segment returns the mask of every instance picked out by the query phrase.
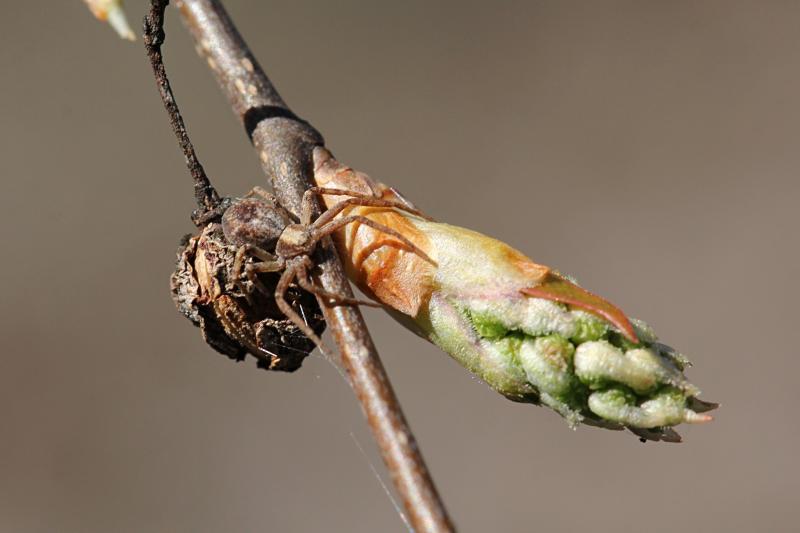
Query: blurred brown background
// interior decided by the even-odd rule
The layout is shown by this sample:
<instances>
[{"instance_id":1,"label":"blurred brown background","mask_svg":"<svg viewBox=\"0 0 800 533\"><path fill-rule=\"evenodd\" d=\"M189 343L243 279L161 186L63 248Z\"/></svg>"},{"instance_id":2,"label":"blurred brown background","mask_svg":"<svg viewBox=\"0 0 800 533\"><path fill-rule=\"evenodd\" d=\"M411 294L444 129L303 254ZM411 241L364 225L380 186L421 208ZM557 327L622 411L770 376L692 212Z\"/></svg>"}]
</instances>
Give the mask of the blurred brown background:
<instances>
[{"instance_id":1,"label":"blurred brown background","mask_svg":"<svg viewBox=\"0 0 800 533\"><path fill-rule=\"evenodd\" d=\"M656 328L662 338L694 358L688 376L723 406L710 426L681 428L684 444L640 444L632 435L585 428L573 432L550 410L511 403L493 393L432 346L416 338L379 311L365 311L374 337L448 507L462 531L789 531L795 529L798 498L798 255L797 244L800 153L800 4L793 2L349 2L251 1L226 3L240 29L290 105L320 129L339 158L395 186L437 218L498 236L542 262L562 269ZM0 339L0 532L404 531L403 523L370 468L371 462L389 483L352 393L331 365L314 356L293 376L257 371L252 360L237 365L203 345L198 330L176 312L166 287L179 237L190 230L191 184L157 95L141 44L122 42L75 0L67 2L6 2L0 24L0 169L2 173ZM246 138L173 11L168 14L167 66L201 159L223 193L239 194L265 181ZM127 9L137 28L146 2L129 0Z\"/></svg>"}]
</instances>

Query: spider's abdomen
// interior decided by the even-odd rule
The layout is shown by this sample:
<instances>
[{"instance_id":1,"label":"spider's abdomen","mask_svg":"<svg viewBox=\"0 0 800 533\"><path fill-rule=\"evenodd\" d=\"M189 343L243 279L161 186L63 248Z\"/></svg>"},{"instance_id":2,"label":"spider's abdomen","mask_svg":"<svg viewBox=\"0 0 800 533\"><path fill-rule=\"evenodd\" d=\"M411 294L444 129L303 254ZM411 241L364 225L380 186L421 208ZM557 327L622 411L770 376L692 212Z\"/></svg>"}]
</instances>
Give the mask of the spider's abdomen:
<instances>
[{"instance_id":1,"label":"spider's abdomen","mask_svg":"<svg viewBox=\"0 0 800 533\"><path fill-rule=\"evenodd\" d=\"M239 246L246 244L256 246L268 251L273 250L283 230L292 222L287 212L279 206L271 204L263 200L252 198L246 198L238 201L226 210L222 218L222 226L224 234L229 243Z\"/></svg>"}]
</instances>

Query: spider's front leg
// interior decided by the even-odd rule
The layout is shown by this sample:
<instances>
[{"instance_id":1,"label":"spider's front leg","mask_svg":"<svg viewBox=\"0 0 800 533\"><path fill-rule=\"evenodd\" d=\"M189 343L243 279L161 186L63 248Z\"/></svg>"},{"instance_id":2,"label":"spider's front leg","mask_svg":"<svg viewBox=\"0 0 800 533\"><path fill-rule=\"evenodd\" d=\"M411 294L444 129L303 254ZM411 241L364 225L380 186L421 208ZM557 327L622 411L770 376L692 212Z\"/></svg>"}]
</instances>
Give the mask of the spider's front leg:
<instances>
[{"instance_id":1,"label":"spider's front leg","mask_svg":"<svg viewBox=\"0 0 800 533\"><path fill-rule=\"evenodd\" d=\"M313 225L316 236L319 239L331 234L339 229L352 223L357 222L393 237L396 239L410 251L416 254L426 261L435 266L436 262L424 251L406 237L396 230L373 220L363 215L350 215L325 223L317 228L317 224L323 219L322 215Z\"/></svg>"},{"instance_id":2,"label":"spider's front leg","mask_svg":"<svg viewBox=\"0 0 800 533\"><path fill-rule=\"evenodd\" d=\"M353 298L330 292L316 285L310 280L309 269L314 267L310 257L305 256L302 264L298 265L296 277L297 284L303 289L317 296L328 300L328 304L339 305L363 305L373 307L382 307L381 304L375 302Z\"/></svg>"},{"instance_id":3,"label":"spider's front leg","mask_svg":"<svg viewBox=\"0 0 800 533\"><path fill-rule=\"evenodd\" d=\"M246 244L241 246L237 249L231 273L234 284L243 294L252 306L251 294L253 287L267 295L271 295L270 291L258 278L259 273L279 272L285 269L285 263L283 259L272 254L256 246ZM260 260L259 262L247 263L249 256L255 257ZM250 283L248 287L242 279L242 273Z\"/></svg>"},{"instance_id":4,"label":"spider's front leg","mask_svg":"<svg viewBox=\"0 0 800 533\"><path fill-rule=\"evenodd\" d=\"M391 200L386 200L365 194L347 190L319 187L311 187L304 193L302 205L302 217L303 223L310 227L318 240L353 222L359 222L376 230L392 236L402 243L409 250L415 253L430 263L435 265L435 263L425 252L396 230L375 221L363 215L352 215L335 218L349 207L372 207L398 209L431 221L427 215L399 201ZM311 222L314 205L313 200L314 195L328 195L351 196L323 212L317 219Z\"/></svg>"},{"instance_id":5,"label":"spider's front leg","mask_svg":"<svg viewBox=\"0 0 800 533\"><path fill-rule=\"evenodd\" d=\"M278 203L274 195L262 187L260 186L254 186L245 196L245 198L250 198L257 197L270 203Z\"/></svg>"},{"instance_id":6,"label":"spider's front leg","mask_svg":"<svg viewBox=\"0 0 800 533\"><path fill-rule=\"evenodd\" d=\"M299 315L285 299L285 295L291 284L297 276L298 272L298 265L295 260L291 260L285 266L285 268L278 283L274 294L275 302L279 309L287 318L293 322L304 335L318 346L323 353L327 353L322 340L308 325L304 319Z\"/></svg>"},{"instance_id":7,"label":"spider's front leg","mask_svg":"<svg viewBox=\"0 0 800 533\"><path fill-rule=\"evenodd\" d=\"M314 204L313 200L314 196L348 196L349 198L338 203L323 212L314 222L315 227L320 227L333 219L344 210L349 207L366 207L389 208L401 210L431 221L429 216L403 202L395 200L387 200L368 194L340 189L320 187L312 187L305 191L302 202L302 222L310 226Z\"/></svg>"}]
</instances>

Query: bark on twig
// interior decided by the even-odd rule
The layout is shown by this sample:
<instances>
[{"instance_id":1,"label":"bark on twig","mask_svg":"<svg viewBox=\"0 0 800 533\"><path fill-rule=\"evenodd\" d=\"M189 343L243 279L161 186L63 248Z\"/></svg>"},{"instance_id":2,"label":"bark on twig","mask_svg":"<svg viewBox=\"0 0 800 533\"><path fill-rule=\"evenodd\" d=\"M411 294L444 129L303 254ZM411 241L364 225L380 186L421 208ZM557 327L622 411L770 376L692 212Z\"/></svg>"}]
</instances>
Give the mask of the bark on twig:
<instances>
[{"instance_id":1,"label":"bark on twig","mask_svg":"<svg viewBox=\"0 0 800 533\"><path fill-rule=\"evenodd\" d=\"M195 222L204 214L214 210L220 205L220 197L208 178L195 152L176 102L165 70L161 48L165 38L163 26L164 20L164 12L170 0L152 2L150 10L144 20L143 38L148 57L152 66L163 104L169 115L170 123L186 159L186 163L194 182L194 192L199 211L192 214Z\"/></svg>"},{"instance_id":2,"label":"bark on twig","mask_svg":"<svg viewBox=\"0 0 800 533\"><path fill-rule=\"evenodd\" d=\"M244 126L260 158L263 170L271 180L275 194L284 207L298 215L303 192L310 186L313 174L312 153L314 147L324 145L322 137L311 125L297 117L283 101L255 59L218 0L178 0L176 4L200 51ZM400 494L410 522L417 532L446 532L454 529L426 467L358 308L346 306L328 307L320 301L327 322L333 334L341 356L341 363L360 402L396 488ZM327 291L351 297L352 292L333 244L327 239L320 254L318 282ZM206 185L196 188L196 196L206 210L217 196L206 177ZM188 161L202 172L194 153L178 134ZM162 14L168 0L151 0L151 11ZM174 103L164 76L164 84L159 80L160 91ZM161 32L157 47L164 40ZM202 183L192 171L196 183Z\"/></svg>"}]
</instances>

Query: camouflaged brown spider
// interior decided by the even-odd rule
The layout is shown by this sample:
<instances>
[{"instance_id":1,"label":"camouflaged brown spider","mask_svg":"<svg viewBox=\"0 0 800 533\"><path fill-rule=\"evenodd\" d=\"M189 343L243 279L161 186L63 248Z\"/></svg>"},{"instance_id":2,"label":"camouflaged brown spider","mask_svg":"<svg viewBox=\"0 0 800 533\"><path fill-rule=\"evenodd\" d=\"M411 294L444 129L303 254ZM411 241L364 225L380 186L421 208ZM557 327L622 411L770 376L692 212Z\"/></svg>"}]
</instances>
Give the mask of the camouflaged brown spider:
<instances>
[{"instance_id":1,"label":"camouflaged brown spider","mask_svg":"<svg viewBox=\"0 0 800 533\"><path fill-rule=\"evenodd\" d=\"M380 307L377 303L347 297L327 291L311 282L310 273L316 265L311 257L321 239L351 223L358 222L392 236L427 261L433 262L427 254L397 231L362 215L346 215L337 219L337 215L349 207L361 206L399 209L427 218L422 213L402 202L382 199L365 194L345 190L315 187L309 188L303 195L299 222L295 222L290 214L281 206L273 195L258 186L243 198L236 200L222 215L223 233L230 244L238 246L232 271L234 282L247 298L253 288L269 294L268 290L258 278L259 273L282 272L274 293L275 302L282 313L295 324L308 338L321 347L323 342L285 300L286 291L294 281L303 289L320 297L335 305L366 305ZM315 205L314 198L319 195L342 196L350 197L328 209L312 221ZM250 282L250 288L243 283L242 275ZM259 261L248 262L251 257Z\"/></svg>"}]
</instances>

